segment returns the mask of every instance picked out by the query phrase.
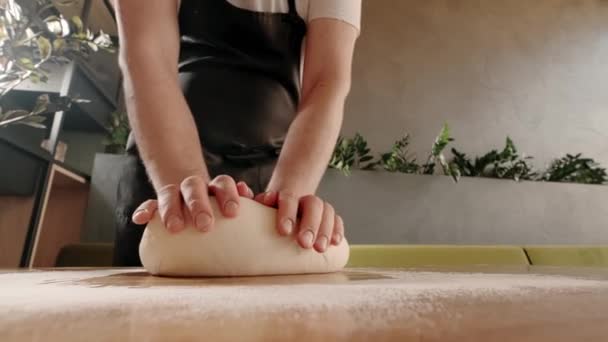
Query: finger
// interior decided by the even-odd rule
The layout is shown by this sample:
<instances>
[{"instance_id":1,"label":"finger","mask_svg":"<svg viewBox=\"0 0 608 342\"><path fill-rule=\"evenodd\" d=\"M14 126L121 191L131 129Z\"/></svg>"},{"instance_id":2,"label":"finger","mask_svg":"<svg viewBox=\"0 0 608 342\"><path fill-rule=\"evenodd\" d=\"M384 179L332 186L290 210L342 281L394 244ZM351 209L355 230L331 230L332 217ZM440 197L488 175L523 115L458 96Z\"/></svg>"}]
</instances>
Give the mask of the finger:
<instances>
[{"instance_id":1,"label":"finger","mask_svg":"<svg viewBox=\"0 0 608 342\"><path fill-rule=\"evenodd\" d=\"M262 204L264 204L264 199L266 195L266 193L261 193L257 194L254 198L254 200Z\"/></svg>"},{"instance_id":2,"label":"finger","mask_svg":"<svg viewBox=\"0 0 608 342\"><path fill-rule=\"evenodd\" d=\"M184 202L196 229L203 232L208 231L212 226L214 220L213 213L210 203L207 187L205 180L202 176L192 176L185 179L180 185L181 192Z\"/></svg>"},{"instance_id":3,"label":"finger","mask_svg":"<svg viewBox=\"0 0 608 342\"><path fill-rule=\"evenodd\" d=\"M345 232L343 219L338 215L335 215L335 220L334 229L331 240L333 245L339 245L342 241L344 237L344 232Z\"/></svg>"},{"instance_id":4,"label":"finger","mask_svg":"<svg viewBox=\"0 0 608 342\"><path fill-rule=\"evenodd\" d=\"M311 248L313 245L322 219L323 207L323 202L316 196L309 195L300 199L299 204L302 216L299 227L298 238L300 245L304 248Z\"/></svg>"},{"instance_id":5,"label":"finger","mask_svg":"<svg viewBox=\"0 0 608 342\"><path fill-rule=\"evenodd\" d=\"M267 206L273 207L277 207L278 203L278 192L272 191L266 191L268 192L261 193L255 196L254 200L258 202Z\"/></svg>"},{"instance_id":6,"label":"finger","mask_svg":"<svg viewBox=\"0 0 608 342\"><path fill-rule=\"evenodd\" d=\"M158 207L161 218L166 228L171 232L178 232L184 229L184 219L181 207L181 197L178 185L173 184L164 187L159 190L157 194L158 200Z\"/></svg>"},{"instance_id":7,"label":"finger","mask_svg":"<svg viewBox=\"0 0 608 342\"><path fill-rule=\"evenodd\" d=\"M294 232L297 215L298 205L298 201L297 197L290 193L286 192L280 192L278 196L278 205L277 220L278 230L280 234L285 235L290 235Z\"/></svg>"},{"instance_id":8,"label":"finger","mask_svg":"<svg viewBox=\"0 0 608 342\"><path fill-rule=\"evenodd\" d=\"M270 207L277 207L278 203L278 199L279 193L275 191L270 191L265 193L267 194L265 195L263 204Z\"/></svg>"},{"instance_id":9,"label":"finger","mask_svg":"<svg viewBox=\"0 0 608 342\"><path fill-rule=\"evenodd\" d=\"M132 220L135 224L139 225L143 225L148 223L153 218L156 211L158 207L158 203L157 200L151 200L146 201L139 206L135 211L132 216Z\"/></svg>"},{"instance_id":10,"label":"finger","mask_svg":"<svg viewBox=\"0 0 608 342\"><path fill-rule=\"evenodd\" d=\"M326 251L333 233L334 228L335 224L335 210L329 203L325 202L323 210L322 218L319 229L314 245L315 250L322 253Z\"/></svg>"},{"instance_id":11,"label":"finger","mask_svg":"<svg viewBox=\"0 0 608 342\"><path fill-rule=\"evenodd\" d=\"M237 188L239 195L239 196L251 199L253 199L254 195L253 191L252 191L246 183L242 181L241 181L237 183Z\"/></svg>"},{"instance_id":12,"label":"finger","mask_svg":"<svg viewBox=\"0 0 608 342\"><path fill-rule=\"evenodd\" d=\"M234 217L238 214L239 204L239 194L234 180L230 176L224 175L220 175L213 180L209 186L210 191L215 195L222 214L227 217Z\"/></svg>"}]
</instances>

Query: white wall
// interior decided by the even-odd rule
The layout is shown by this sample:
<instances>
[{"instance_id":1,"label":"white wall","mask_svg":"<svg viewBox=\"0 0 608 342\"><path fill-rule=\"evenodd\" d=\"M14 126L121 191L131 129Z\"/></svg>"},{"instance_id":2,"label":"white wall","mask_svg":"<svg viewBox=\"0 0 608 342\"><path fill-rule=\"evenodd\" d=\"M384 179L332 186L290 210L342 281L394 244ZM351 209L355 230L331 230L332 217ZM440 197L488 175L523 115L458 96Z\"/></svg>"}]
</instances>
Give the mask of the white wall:
<instances>
[{"instance_id":1,"label":"white wall","mask_svg":"<svg viewBox=\"0 0 608 342\"><path fill-rule=\"evenodd\" d=\"M552 158L567 152L583 152L608 166L608 2L596 0L363 0L363 31L357 46L352 93L348 101L343 133L349 135L357 131L364 134L376 150L387 148L394 138L406 131L414 134L413 149L422 160L444 120L451 124L458 148L473 153L481 153L493 147L502 147L507 134L511 135L520 149L537 157L534 165L542 167Z\"/></svg>"}]
</instances>

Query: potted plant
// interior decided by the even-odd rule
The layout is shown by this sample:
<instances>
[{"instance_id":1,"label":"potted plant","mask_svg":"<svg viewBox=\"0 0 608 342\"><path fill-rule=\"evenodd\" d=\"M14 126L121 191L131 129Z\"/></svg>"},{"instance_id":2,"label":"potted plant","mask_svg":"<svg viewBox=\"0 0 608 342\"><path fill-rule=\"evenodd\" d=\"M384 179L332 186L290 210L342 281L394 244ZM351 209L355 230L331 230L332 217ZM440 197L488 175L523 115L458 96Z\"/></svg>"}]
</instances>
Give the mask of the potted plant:
<instances>
[{"instance_id":1,"label":"potted plant","mask_svg":"<svg viewBox=\"0 0 608 342\"><path fill-rule=\"evenodd\" d=\"M130 132L130 128L127 115L122 111L117 111L112 113L110 123L107 127L108 134L104 140L105 149L104 153L97 153L94 160L91 181L91 190L89 198L89 206L85 218L85 226L83 230L82 238L84 242L114 242L114 221L114 208L116 201L116 192L119 179L118 180L119 173L115 171L120 169L124 159L122 156L124 154L127 141Z\"/></svg>"},{"instance_id":2,"label":"potted plant","mask_svg":"<svg viewBox=\"0 0 608 342\"><path fill-rule=\"evenodd\" d=\"M443 152L449 141L449 131L444 127L425 164L420 165L408 150L410 136L406 135L396 141L389 151L381 154L375 160L362 136L340 139L330 166L335 169L328 171L320 189L321 195L335 205L337 210L345 218L349 239L354 243L440 243L461 244L598 243L608 243L608 232L605 228L608 188L596 185L608 182L606 170L590 158L584 158L581 154L567 155L552 162L546 170L535 170L531 162L532 157L520 154L513 141L508 137L503 150L492 150L480 156L472 158L455 148L451 149L452 155L448 161ZM441 171L450 177L440 176L428 177L435 171L432 165L434 160L439 160L442 166Z\"/></svg>"}]
</instances>

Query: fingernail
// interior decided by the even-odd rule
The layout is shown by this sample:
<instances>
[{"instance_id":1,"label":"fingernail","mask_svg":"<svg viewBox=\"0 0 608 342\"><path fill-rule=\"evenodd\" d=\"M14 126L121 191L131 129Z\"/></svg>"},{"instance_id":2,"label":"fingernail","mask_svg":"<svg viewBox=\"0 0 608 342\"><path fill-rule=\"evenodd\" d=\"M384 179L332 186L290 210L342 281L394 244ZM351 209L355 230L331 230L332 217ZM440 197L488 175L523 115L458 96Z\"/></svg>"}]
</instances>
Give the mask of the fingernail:
<instances>
[{"instance_id":1,"label":"fingernail","mask_svg":"<svg viewBox=\"0 0 608 342\"><path fill-rule=\"evenodd\" d=\"M306 232L301 235L302 241L303 241L305 246L307 247L311 247L313 243L314 237L314 235L312 231L311 230L307 230Z\"/></svg>"},{"instance_id":2,"label":"fingernail","mask_svg":"<svg viewBox=\"0 0 608 342\"><path fill-rule=\"evenodd\" d=\"M143 214L148 212L148 210L146 209L140 209L136 211L135 211L132 216L133 220L134 219L139 216Z\"/></svg>"},{"instance_id":3,"label":"fingernail","mask_svg":"<svg viewBox=\"0 0 608 342\"><path fill-rule=\"evenodd\" d=\"M322 236L318 238L316 243L319 248L321 251L325 251L327 248L328 243L328 239L326 236Z\"/></svg>"},{"instance_id":4,"label":"fingernail","mask_svg":"<svg viewBox=\"0 0 608 342\"><path fill-rule=\"evenodd\" d=\"M336 244L340 244L342 240L342 235L340 234L336 234L334 238L336 243Z\"/></svg>"},{"instance_id":5,"label":"fingernail","mask_svg":"<svg viewBox=\"0 0 608 342\"><path fill-rule=\"evenodd\" d=\"M204 232L209 230L209 227L212 221L212 219L210 215L205 213L201 213L196 216L195 222L197 229L198 229Z\"/></svg>"},{"instance_id":6,"label":"fingernail","mask_svg":"<svg viewBox=\"0 0 608 342\"><path fill-rule=\"evenodd\" d=\"M174 232L180 229L180 228L183 224L183 220L176 216L171 216L168 221L167 226L167 227L169 230Z\"/></svg>"},{"instance_id":7,"label":"fingernail","mask_svg":"<svg viewBox=\"0 0 608 342\"><path fill-rule=\"evenodd\" d=\"M291 235L293 231L294 222L290 219L284 219L282 224L283 232L287 235Z\"/></svg>"},{"instance_id":8,"label":"fingernail","mask_svg":"<svg viewBox=\"0 0 608 342\"><path fill-rule=\"evenodd\" d=\"M236 215L237 213L238 207L238 203L233 200L230 200L225 203L224 208L226 214L231 215Z\"/></svg>"},{"instance_id":9,"label":"fingernail","mask_svg":"<svg viewBox=\"0 0 608 342\"><path fill-rule=\"evenodd\" d=\"M268 191L270 192L267 192L264 199L264 203L268 205L272 205L271 199L272 201L272 196L274 196L274 192L272 191Z\"/></svg>"}]
</instances>

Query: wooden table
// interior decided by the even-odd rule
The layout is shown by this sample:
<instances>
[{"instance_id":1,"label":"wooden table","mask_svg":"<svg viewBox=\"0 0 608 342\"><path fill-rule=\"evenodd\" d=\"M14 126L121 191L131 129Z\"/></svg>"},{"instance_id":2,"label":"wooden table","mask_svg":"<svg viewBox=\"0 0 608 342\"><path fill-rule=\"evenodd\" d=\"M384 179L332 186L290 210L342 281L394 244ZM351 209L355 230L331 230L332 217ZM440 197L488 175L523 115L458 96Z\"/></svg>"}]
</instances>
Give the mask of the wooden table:
<instances>
[{"instance_id":1,"label":"wooden table","mask_svg":"<svg viewBox=\"0 0 608 342\"><path fill-rule=\"evenodd\" d=\"M592 268L530 268L526 267L492 268L475 267L456 269L350 269L342 273L323 275L200 279L151 277L140 269L56 269L21 271L0 271L0 341L137 341L238 340L273 341L352 340L490 341L608 341L608 269Z\"/></svg>"}]
</instances>

